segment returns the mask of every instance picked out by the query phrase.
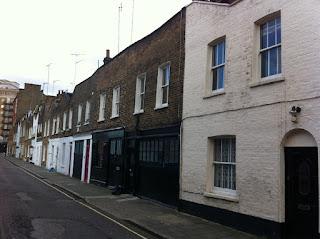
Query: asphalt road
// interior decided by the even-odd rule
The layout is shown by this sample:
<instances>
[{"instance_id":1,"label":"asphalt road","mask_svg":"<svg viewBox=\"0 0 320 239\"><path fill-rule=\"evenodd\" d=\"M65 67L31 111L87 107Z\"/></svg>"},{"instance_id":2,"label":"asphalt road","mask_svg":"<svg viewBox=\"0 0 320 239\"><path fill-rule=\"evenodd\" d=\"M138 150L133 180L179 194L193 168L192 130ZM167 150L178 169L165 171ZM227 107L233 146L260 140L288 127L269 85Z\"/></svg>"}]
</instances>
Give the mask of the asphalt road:
<instances>
[{"instance_id":1,"label":"asphalt road","mask_svg":"<svg viewBox=\"0 0 320 239\"><path fill-rule=\"evenodd\" d=\"M123 239L128 238L151 238L153 237L140 230L129 225L121 226L123 223L118 224L97 213L89 208L49 186L21 170L0 157L0 238L4 239L8 238L17 239L31 238L38 239L50 239L54 238L79 239L119 238Z\"/></svg>"}]
</instances>

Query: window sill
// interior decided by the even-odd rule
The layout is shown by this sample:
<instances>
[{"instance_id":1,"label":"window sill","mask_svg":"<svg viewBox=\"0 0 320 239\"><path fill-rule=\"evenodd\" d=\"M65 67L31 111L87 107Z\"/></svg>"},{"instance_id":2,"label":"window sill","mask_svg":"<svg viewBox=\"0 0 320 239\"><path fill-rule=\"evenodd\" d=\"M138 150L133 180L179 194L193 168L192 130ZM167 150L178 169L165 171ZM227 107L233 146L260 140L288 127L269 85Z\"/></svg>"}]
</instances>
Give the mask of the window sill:
<instances>
[{"instance_id":1,"label":"window sill","mask_svg":"<svg viewBox=\"0 0 320 239\"><path fill-rule=\"evenodd\" d=\"M96 122L100 123L105 121L105 119L100 119Z\"/></svg>"},{"instance_id":2,"label":"window sill","mask_svg":"<svg viewBox=\"0 0 320 239\"><path fill-rule=\"evenodd\" d=\"M205 192L204 195L206 197L220 199L233 202L239 202L239 198L235 195L227 194L220 194L213 192Z\"/></svg>"},{"instance_id":3,"label":"window sill","mask_svg":"<svg viewBox=\"0 0 320 239\"><path fill-rule=\"evenodd\" d=\"M133 115L138 115L144 113L144 110L139 111L135 112L134 111Z\"/></svg>"},{"instance_id":4,"label":"window sill","mask_svg":"<svg viewBox=\"0 0 320 239\"><path fill-rule=\"evenodd\" d=\"M89 125L89 122L87 122L82 125L86 126L84 125Z\"/></svg>"},{"instance_id":5,"label":"window sill","mask_svg":"<svg viewBox=\"0 0 320 239\"><path fill-rule=\"evenodd\" d=\"M224 89L221 89L213 91L208 95L204 96L203 99L205 99L220 95L225 94L225 90Z\"/></svg>"},{"instance_id":6,"label":"window sill","mask_svg":"<svg viewBox=\"0 0 320 239\"><path fill-rule=\"evenodd\" d=\"M81 126L81 124L77 124L76 127L76 128L80 128Z\"/></svg>"},{"instance_id":7,"label":"window sill","mask_svg":"<svg viewBox=\"0 0 320 239\"><path fill-rule=\"evenodd\" d=\"M111 116L110 119L114 119L119 117L119 115L115 115L117 116Z\"/></svg>"},{"instance_id":8,"label":"window sill","mask_svg":"<svg viewBox=\"0 0 320 239\"><path fill-rule=\"evenodd\" d=\"M167 104L162 104L164 105L157 106L153 109L156 110L158 110L166 108L168 108L169 105Z\"/></svg>"},{"instance_id":9,"label":"window sill","mask_svg":"<svg viewBox=\"0 0 320 239\"><path fill-rule=\"evenodd\" d=\"M261 78L260 81L256 82L250 83L250 85L249 85L251 88L263 85L266 85L271 84L277 82L281 82L285 80L286 79L282 76L280 75L276 75L274 76L263 78Z\"/></svg>"}]
</instances>

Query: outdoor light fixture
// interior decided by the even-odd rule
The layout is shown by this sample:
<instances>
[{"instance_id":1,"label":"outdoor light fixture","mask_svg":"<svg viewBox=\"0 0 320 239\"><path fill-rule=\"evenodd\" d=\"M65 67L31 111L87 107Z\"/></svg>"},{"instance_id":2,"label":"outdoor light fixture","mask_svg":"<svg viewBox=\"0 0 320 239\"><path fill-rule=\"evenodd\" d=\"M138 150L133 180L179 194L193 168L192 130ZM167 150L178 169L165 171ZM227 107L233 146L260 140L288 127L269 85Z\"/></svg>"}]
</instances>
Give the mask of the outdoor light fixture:
<instances>
[{"instance_id":1,"label":"outdoor light fixture","mask_svg":"<svg viewBox=\"0 0 320 239\"><path fill-rule=\"evenodd\" d=\"M297 114L301 112L301 108L299 107L293 106L290 112L288 113L290 113L292 117L291 116L291 121L295 123L297 122Z\"/></svg>"}]
</instances>

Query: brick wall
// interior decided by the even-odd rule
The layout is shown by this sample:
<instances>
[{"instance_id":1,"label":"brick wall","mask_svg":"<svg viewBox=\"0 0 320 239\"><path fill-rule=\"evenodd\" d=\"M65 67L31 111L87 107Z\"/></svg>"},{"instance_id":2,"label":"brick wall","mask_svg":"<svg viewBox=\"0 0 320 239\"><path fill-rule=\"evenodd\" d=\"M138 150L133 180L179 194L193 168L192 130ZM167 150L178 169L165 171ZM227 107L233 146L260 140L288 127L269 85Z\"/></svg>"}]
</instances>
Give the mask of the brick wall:
<instances>
[{"instance_id":1,"label":"brick wall","mask_svg":"<svg viewBox=\"0 0 320 239\"><path fill-rule=\"evenodd\" d=\"M180 122L182 113L182 89L184 69L184 40L185 18L185 11L184 9L169 20L161 27L149 35L127 48L106 64L101 67L89 78L77 86L72 97L72 105L74 109L73 126L73 133L77 132L75 126L77 122L78 107L79 103L83 103L82 118L81 122L84 122L86 100L91 99L91 113L89 125L79 127L79 132L94 130L108 129L118 127L125 126L127 131L133 131L136 127L139 129L144 129L169 126ZM157 77L158 73L158 67L167 61L171 61L169 95L169 107L159 110L155 110ZM134 116L134 112L136 85L136 79L141 73L146 73L145 105L144 113ZM110 120L112 110L113 90L115 86L120 86L120 110L119 117ZM105 121L98 123L100 98L100 94L105 92L107 97L106 104Z\"/></svg>"}]
</instances>

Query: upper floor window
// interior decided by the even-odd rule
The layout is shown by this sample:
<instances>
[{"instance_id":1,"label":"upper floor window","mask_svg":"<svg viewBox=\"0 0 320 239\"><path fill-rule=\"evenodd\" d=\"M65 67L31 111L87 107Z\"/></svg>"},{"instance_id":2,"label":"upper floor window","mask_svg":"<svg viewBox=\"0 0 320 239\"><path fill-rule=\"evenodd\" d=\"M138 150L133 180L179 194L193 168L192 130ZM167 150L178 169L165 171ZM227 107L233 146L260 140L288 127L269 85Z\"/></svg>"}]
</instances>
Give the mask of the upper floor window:
<instances>
[{"instance_id":1,"label":"upper floor window","mask_svg":"<svg viewBox=\"0 0 320 239\"><path fill-rule=\"evenodd\" d=\"M120 95L120 86L118 86L113 89L113 95L112 110L112 114L111 118L118 117L119 115L119 111Z\"/></svg>"},{"instance_id":2,"label":"upper floor window","mask_svg":"<svg viewBox=\"0 0 320 239\"><path fill-rule=\"evenodd\" d=\"M99 117L98 121L101 121L105 119L105 115L106 101L106 93L102 93L101 95L100 93L100 102L99 113Z\"/></svg>"},{"instance_id":3,"label":"upper floor window","mask_svg":"<svg viewBox=\"0 0 320 239\"><path fill-rule=\"evenodd\" d=\"M145 90L146 74L144 73L137 77L136 84L136 89L135 104L135 108L134 113L143 113L144 111L144 106Z\"/></svg>"},{"instance_id":4,"label":"upper floor window","mask_svg":"<svg viewBox=\"0 0 320 239\"><path fill-rule=\"evenodd\" d=\"M57 119L56 122L57 120L56 125L56 134L60 133L59 132L60 122L60 116L57 116Z\"/></svg>"},{"instance_id":5,"label":"upper floor window","mask_svg":"<svg viewBox=\"0 0 320 239\"><path fill-rule=\"evenodd\" d=\"M87 101L86 104L85 119L85 124L88 124L89 123L90 115L91 102L89 101Z\"/></svg>"},{"instance_id":6,"label":"upper floor window","mask_svg":"<svg viewBox=\"0 0 320 239\"><path fill-rule=\"evenodd\" d=\"M56 120L57 119L53 118L52 123L52 131L51 135L54 135L56 127Z\"/></svg>"},{"instance_id":7,"label":"upper floor window","mask_svg":"<svg viewBox=\"0 0 320 239\"><path fill-rule=\"evenodd\" d=\"M79 104L78 107L78 115L77 122L77 126L80 126L81 124L82 110L82 104Z\"/></svg>"},{"instance_id":8,"label":"upper floor window","mask_svg":"<svg viewBox=\"0 0 320 239\"><path fill-rule=\"evenodd\" d=\"M278 74L281 74L281 17L276 18L271 20L265 23L260 25L260 44L261 66L261 78L262 78Z\"/></svg>"},{"instance_id":9,"label":"upper floor window","mask_svg":"<svg viewBox=\"0 0 320 239\"><path fill-rule=\"evenodd\" d=\"M50 120L46 121L48 122L47 125L47 134L45 135L49 136L50 128Z\"/></svg>"},{"instance_id":10,"label":"upper floor window","mask_svg":"<svg viewBox=\"0 0 320 239\"><path fill-rule=\"evenodd\" d=\"M170 70L170 62L169 62L162 64L158 69L157 89L156 98L156 109L159 108L167 107L168 105L169 90Z\"/></svg>"},{"instance_id":11,"label":"upper floor window","mask_svg":"<svg viewBox=\"0 0 320 239\"><path fill-rule=\"evenodd\" d=\"M70 109L69 111L69 115L68 128L71 129L72 127L72 121L73 113L73 109Z\"/></svg>"},{"instance_id":12,"label":"upper floor window","mask_svg":"<svg viewBox=\"0 0 320 239\"><path fill-rule=\"evenodd\" d=\"M66 126L67 112L64 112L63 115L63 120L62 129L63 131L66 130Z\"/></svg>"},{"instance_id":13,"label":"upper floor window","mask_svg":"<svg viewBox=\"0 0 320 239\"><path fill-rule=\"evenodd\" d=\"M210 73L211 77L211 83L212 91L225 88L224 87L224 78L225 58L225 41L222 41L212 47L212 52L211 71Z\"/></svg>"}]
</instances>

